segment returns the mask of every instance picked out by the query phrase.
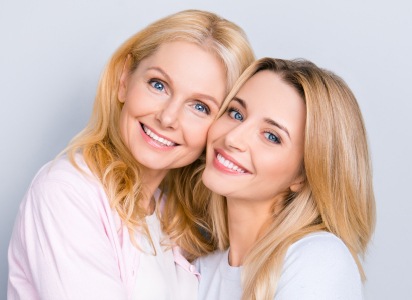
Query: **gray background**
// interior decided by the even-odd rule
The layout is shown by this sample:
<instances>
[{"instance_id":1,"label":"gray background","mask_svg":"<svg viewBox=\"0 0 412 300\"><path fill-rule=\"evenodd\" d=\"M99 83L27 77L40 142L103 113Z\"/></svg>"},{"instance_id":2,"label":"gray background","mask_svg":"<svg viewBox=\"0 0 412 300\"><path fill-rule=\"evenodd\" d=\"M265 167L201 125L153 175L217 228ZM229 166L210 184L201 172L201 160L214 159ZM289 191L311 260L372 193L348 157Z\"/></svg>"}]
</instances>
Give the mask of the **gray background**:
<instances>
[{"instance_id":1,"label":"gray background","mask_svg":"<svg viewBox=\"0 0 412 300\"><path fill-rule=\"evenodd\" d=\"M365 286L366 299L407 299L410 291L412 260L411 225L412 199L409 187L412 181L411 170L412 137L410 115L412 111L412 9L407 0L381 1L260 1L256 0L242 1L156 1L106 0L38 1L0 0L0 76L1 98L0 135L1 146L0 167L0 299L6 299L7 265L7 247L18 206L32 178L41 165L53 158L86 123L89 117L99 76L110 55L126 38L154 20L182 9L195 8L211 10L241 25L248 35L258 57L271 56L286 58L306 58L341 75L349 84L357 97L364 115L372 153L378 219L376 232L365 262L368 280Z\"/></svg>"}]
</instances>

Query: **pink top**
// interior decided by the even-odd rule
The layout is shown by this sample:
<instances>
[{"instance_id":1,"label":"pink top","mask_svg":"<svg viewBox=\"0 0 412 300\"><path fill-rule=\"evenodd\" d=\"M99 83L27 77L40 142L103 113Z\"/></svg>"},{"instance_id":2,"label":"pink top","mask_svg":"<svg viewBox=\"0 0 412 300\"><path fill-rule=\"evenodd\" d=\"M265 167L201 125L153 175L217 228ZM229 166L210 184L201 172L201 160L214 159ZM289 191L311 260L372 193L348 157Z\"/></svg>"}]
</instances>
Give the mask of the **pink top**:
<instances>
[{"instance_id":1,"label":"pink top","mask_svg":"<svg viewBox=\"0 0 412 300\"><path fill-rule=\"evenodd\" d=\"M178 246L172 249L164 248L160 242L168 240L161 231L159 221L156 214L150 216L149 228L156 247L161 252L154 256L142 247L142 252L132 245L128 231L122 224L118 214L110 208L108 200L101 184L91 173L79 154L77 160L80 166L88 175L82 174L64 157L45 165L35 177L20 207L9 247L9 268L8 299L40 299L44 300L67 299L152 299L151 291L155 290L156 299L196 299L198 283L196 269L180 253ZM145 237L136 235L136 240L143 243Z\"/></svg>"}]
</instances>

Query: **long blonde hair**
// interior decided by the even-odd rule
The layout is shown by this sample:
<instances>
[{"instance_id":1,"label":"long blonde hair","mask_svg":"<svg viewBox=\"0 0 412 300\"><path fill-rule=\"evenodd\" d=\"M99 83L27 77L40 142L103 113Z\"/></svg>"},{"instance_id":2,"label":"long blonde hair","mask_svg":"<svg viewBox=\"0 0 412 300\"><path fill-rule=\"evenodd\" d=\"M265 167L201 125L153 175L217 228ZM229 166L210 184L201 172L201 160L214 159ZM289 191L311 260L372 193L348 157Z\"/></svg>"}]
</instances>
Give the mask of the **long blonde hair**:
<instances>
[{"instance_id":1,"label":"long blonde hair","mask_svg":"<svg viewBox=\"0 0 412 300\"><path fill-rule=\"evenodd\" d=\"M105 69L100 80L92 114L89 122L83 131L78 134L71 142L66 150L71 161L76 167L75 154L81 152L85 161L95 176L100 179L108 197L111 207L116 210L123 222L128 228L132 238L135 230L140 229L148 235L147 227L144 221L145 211L140 204L145 197L142 183L143 173L141 167L122 141L119 126L120 113L123 105L118 99L119 80L124 66L128 67L131 74L137 67L141 60L151 55L164 43L176 41L184 41L196 44L216 55L220 59L226 70L227 86L228 92L242 71L253 61L254 56L248 41L242 29L233 23L209 12L196 10L187 10L170 15L151 24L125 41L113 55ZM191 244L185 244L184 250L194 256L198 254L199 245L208 243L198 235L189 233ZM185 214L187 210L178 208L174 213L181 216L185 226L193 227L190 219L186 222ZM171 231L168 218L169 205L165 205L165 231ZM173 200L175 191L171 188L168 192ZM183 183L177 182L178 187L184 189ZM186 231L178 234L186 237ZM174 171L179 174L186 169ZM129 64L125 64L126 59L131 59Z\"/></svg>"},{"instance_id":2,"label":"long blonde hair","mask_svg":"<svg viewBox=\"0 0 412 300\"><path fill-rule=\"evenodd\" d=\"M256 73L263 70L270 70L277 74L298 92L305 103L307 112L305 130L304 153L302 173L305 179L299 192L290 192L284 197L280 213L273 213L269 227L248 253L244 261L242 275L243 299L273 299L277 286L286 252L290 245L308 233L323 230L333 233L344 242L353 255L363 280L365 276L359 259L364 255L374 229L375 221L375 206L372 182L371 165L368 150L366 132L360 109L354 95L342 79L329 71L321 69L312 63L304 60L287 61L279 59L263 58L252 64L238 80L225 102L230 101L237 93L243 84ZM227 203L224 197L212 193L210 206L213 228L213 237L217 242L220 249L227 249L229 245L229 236L227 224Z\"/></svg>"}]
</instances>

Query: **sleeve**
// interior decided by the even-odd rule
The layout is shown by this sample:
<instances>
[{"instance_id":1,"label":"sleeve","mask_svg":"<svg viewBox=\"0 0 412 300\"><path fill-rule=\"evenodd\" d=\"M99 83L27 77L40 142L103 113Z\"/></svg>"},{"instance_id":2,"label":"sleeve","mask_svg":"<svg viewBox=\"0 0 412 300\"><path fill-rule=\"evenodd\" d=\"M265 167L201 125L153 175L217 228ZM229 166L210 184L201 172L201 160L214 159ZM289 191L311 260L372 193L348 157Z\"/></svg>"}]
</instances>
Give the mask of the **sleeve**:
<instances>
[{"instance_id":1,"label":"sleeve","mask_svg":"<svg viewBox=\"0 0 412 300\"><path fill-rule=\"evenodd\" d=\"M99 197L78 185L70 185L65 182L51 181L34 183L23 200L9 246L9 270L8 299L40 299L44 300L67 299L126 299L126 291L119 272L119 261L108 233L109 228L103 224L100 208L91 197Z\"/></svg>"},{"instance_id":2,"label":"sleeve","mask_svg":"<svg viewBox=\"0 0 412 300\"><path fill-rule=\"evenodd\" d=\"M354 300L363 299L361 278L356 264L350 252L341 240L331 234L325 236L321 235L315 235L308 238L304 238L291 246L286 255L282 273L278 285L275 300L335 300Z\"/></svg>"}]
</instances>

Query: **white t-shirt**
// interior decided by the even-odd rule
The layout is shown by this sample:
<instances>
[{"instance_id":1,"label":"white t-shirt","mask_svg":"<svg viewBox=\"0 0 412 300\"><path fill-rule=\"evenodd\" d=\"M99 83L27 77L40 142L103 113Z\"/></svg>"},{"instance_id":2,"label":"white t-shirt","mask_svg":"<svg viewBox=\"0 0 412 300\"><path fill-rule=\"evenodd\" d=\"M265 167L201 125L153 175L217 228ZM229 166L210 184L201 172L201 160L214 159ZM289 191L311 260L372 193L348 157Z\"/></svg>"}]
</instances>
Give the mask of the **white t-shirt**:
<instances>
[{"instance_id":1,"label":"white t-shirt","mask_svg":"<svg viewBox=\"0 0 412 300\"><path fill-rule=\"evenodd\" d=\"M304 237L290 246L285 257L283 268L274 299L279 300L354 300L363 299L361 278L356 264L350 252L343 242L333 234L326 232L315 232ZM242 291L240 278L242 267L231 267L228 263L228 250L217 252L199 259L194 263L201 274L199 289L199 300L241 299Z\"/></svg>"},{"instance_id":2,"label":"white t-shirt","mask_svg":"<svg viewBox=\"0 0 412 300\"><path fill-rule=\"evenodd\" d=\"M141 244L143 252L140 253L140 261L133 292L131 299L136 300L169 300L173 299L180 300L182 299L193 300L197 298L198 284L198 279L191 273L177 265L175 256L180 254L176 250L167 246L168 239L166 235L162 232L160 222L155 212L154 213L150 216L146 217L146 221L149 229L153 244L152 246L146 236L142 236L140 246ZM156 255L153 255L153 245L156 251ZM188 262L181 256L182 260L188 264ZM193 272L194 267L191 268Z\"/></svg>"}]
</instances>

